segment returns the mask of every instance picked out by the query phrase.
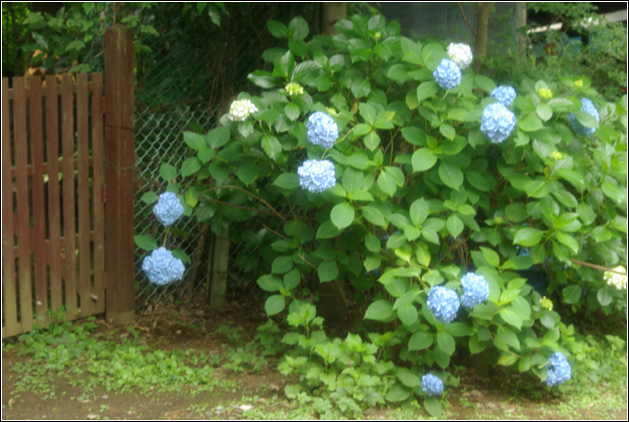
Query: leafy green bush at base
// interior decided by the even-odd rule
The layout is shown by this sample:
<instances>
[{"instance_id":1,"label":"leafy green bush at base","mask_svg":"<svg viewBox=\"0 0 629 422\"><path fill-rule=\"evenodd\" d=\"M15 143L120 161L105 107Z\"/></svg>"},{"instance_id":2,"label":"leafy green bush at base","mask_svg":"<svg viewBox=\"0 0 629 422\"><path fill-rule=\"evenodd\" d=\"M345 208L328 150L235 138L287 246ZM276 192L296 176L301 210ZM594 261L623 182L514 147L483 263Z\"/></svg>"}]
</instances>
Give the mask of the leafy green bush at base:
<instances>
[{"instance_id":1,"label":"leafy green bush at base","mask_svg":"<svg viewBox=\"0 0 629 422\"><path fill-rule=\"evenodd\" d=\"M491 95L498 86L492 79L456 67L440 42L423 45L401 36L398 22L385 23L383 16L357 16L336 23L340 35L308 37L306 21L295 17L288 26L272 20L267 24L272 36L286 40L286 47L267 50L263 56L271 70L254 70L248 78L262 89L258 97L242 92L238 97L239 113L222 116L221 127L206 133L183 132L183 139L195 152L180 168L181 178L168 177L169 190L184 192L186 214L208 223L218 235L232 222L250 220L259 214L268 227L252 245L269 244L261 253L270 271L256 281L269 296L264 307L270 317L288 309L286 321L298 330L287 334L282 342L293 347L280 365L280 372L301 374L301 385L288 388L287 395L298 398L304 389L317 392L348 414L355 414L363 406L426 397L420 378L431 372L448 387L457 383L448 371L455 350L478 354L488 349L496 364L533 372L542 381L547 378L549 357L556 351L567 357L574 379L591 350L548 303L612 311L626 300L626 290L605 282L600 267L626 266L627 148L626 96L614 104L603 101L586 77L567 74L556 84L524 79L515 88L516 98L501 105ZM343 339L328 339L312 301L319 283L333 283L339 296L348 291L363 308L370 342L353 333ZM521 274L532 269L543 270L549 277L545 300ZM441 408L437 397L427 397L423 403L430 414L439 415ZM471 293L461 279L470 272L480 280ZM319 301L331 300L320 294Z\"/></svg>"}]
</instances>

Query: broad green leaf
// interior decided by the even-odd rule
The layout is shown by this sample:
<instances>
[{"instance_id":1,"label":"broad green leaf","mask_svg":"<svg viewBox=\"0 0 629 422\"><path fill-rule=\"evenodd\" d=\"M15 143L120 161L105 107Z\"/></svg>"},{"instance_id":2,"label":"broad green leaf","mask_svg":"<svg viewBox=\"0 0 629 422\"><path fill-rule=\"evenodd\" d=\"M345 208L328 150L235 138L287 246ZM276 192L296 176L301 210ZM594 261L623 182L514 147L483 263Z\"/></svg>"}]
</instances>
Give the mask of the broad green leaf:
<instances>
[{"instance_id":1,"label":"broad green leaf","mask_svg":"<svg viewBox=\"0 0 629 422\"><path fill-rule=\"evenodd\" d=\"M520 329L522 326L522 320L517 312L512 306L501 309L499 312L500 316L502 317L504 321L516 328Z\"/></svg>"},{"instance_id":2,"label":"broad green leaf","mask_svg":"<svg viewBox=\"0 0 629 422\"><path fill-rule=\"evenodd\" d=\"M613 291L614 287L607 285L605 285L598 290L597 295L597 299L602 306L606 306L610 304L612 301L614 296Z\"/></svg>"},{"instance_id":3,"label":"broad green leaf","mask_svg":"<svg viewBox=\"0 0 629 422\"><path fill-rule=\"evenodd\" d=\"M396 180L393 175L385 171L380 173L377 179L377 184L380 189L389 196L393 196L397 189L397 185Z\"/></svg>"},{"instance_id":4,"label":"broad green leaf","mask_svg":"<svg viewBox=\"0 0 629 422\"><path fill-rule=\"evenodd\" d=\"M412 222L416 227L420 227L427 217L429 213L429 208L428 204L424 198L421 198L415 201L414 201L410 208L410 217Z\"/></svg>"},{"instance_id":5,"label":"broad green leaf","mask_svg":"<svg viewBox=\"0 0 629 422\"><path fill-rule=\"evenodd\" d=\"M175 167L169 164L161 164L159 172L161 177L167 182L171 182L177 175L177 171Z\"/></svg>"},{"instance_id":6,"label":"broad green leaf","mask_svg":"<svg viewBox=\"0 0 629 422\"><path fill-rule=\"evenodd\" d=\"M150 236L140 235L136 235L138 236L134 236L134 241L136 245L137 246L142 249L149 251L153 250L158 248L157 241L153 238Z\"/></svg>"},{"instance_id":7,"label":"broad green leaf","mask_svg":"<svg viewBox=\"0 0 629 422\"><path fill-rule=\"evenodd\" d=\"M368 308L365 314L364 319L369 319L379 321L384 321L390 318L393 314L393 305L389 302L385 300L378 300L371 303Z\"/></svg>"},{"instance_id":8,"label":"broad green leaf","mask_svg":"<svg viewBox=\"0 0 629 422\"><path fill-rule=\"evenodd\" d=\"M410 339L409 338L408 349L410 351L421 350L425 349L429 347L433 344L434 340L434 334L427 332L420 331L412 335Z\"/></svg>"},{"instance_id":9,"label":"broad green leaf","mask_svg":"<svg viewBox=\"0 0 629 422\"><path fill-rule=\"evenodd\" d=\"M445 185L453 189L458 190L459 186L462 184L464 179L462 171L457 167L451 164L444 162L442 162L438 169L438 173L441 180Z\"/></svg>"},{"instance_id":10,"label":"broad green leaf","mask_svg":"<svg viewBox=\"0 0 629 422\"><path fill-rule=\"evenodd\" d=\"M543 129L543 125L540 119L534 114L528 114L519 122L519 126L523 131L528 132L532 132L537 131Z\"/></svg>"},{"instance_id":11,"label":"broad green leaf","mask_svg":"<svg viewBox=\"0 0 629 422\"><path fill-rule=\"evenodd\" d=\"M426 397L424 400L424 406L428 414L436 418L440 418L442 412L442 408L441 403L437 397Z\"/></svg>"},{"instance_id":12,"label":"broad green leaf","mask_svg":"<svg viewBox=\"0 0 629 422\"><path fill-rule=\"evenodd\" d=\"M221 127L210 130L206 136L207 142L211 148L215 149L220 147L224 145L229 141L230 137L230 131L228 127Z\"/></svg>"},{"instance_id":13,"label":"broad green leaf","mask_svg":"<svg viewBox=\"0 0 629 422\"><path fill-rule=\"evenodd\" d=\"M184 131L183 133L184 141L189 147L195 150L198 150L206 146L205 137L201 135L194 132Z\"/></svg>"},{"instance_id":14,"label":"broad green leaf","mask_svg":"<svg viewBox=\"0 0 629 422\"><path fill-rule=\"evenodd\" d=\"M484 247L480 247L481 250L484 257L490 265L491 265L497 269L500 265L500 259L498 253L497 254L494 250Z\"/></svg>"},{"instance_id":15,"label":"broad green leaf","mask_svg":"<svg viewBox=\"0 0 629 422\"><path fill-rule=\"evenodd\" d=\"M414 152L412 156L412 160L413 172L415 173L428 170L428 169L432 168L437 161L437 157L431 149L427 148L421 148Z\"/></svg>"},{"instance_id":16,"label":"broad green leaf","mask_svg":"<svg viewBox=\"0 0 629 422\"><path fill-rule=\"evenodd\" d=\"M325 261L318 265L318 275L321 282L325 282L334 280L338 275L338 268L336 262L332 261Z\"/></svg>"},{"instance_id":17,"label":"broad green leaf","mask_svg":"<svg viewBox=\"0 0 629 422\"><path fill-rule=\"evenodd\" d=\"M513 364L517 361L517 356L513 354L507 353L503 353L499 358L497 363L502 366L509 366Z\"/></svg>"},{"instance_id":18,"label":"broad green leaf","mask_svg":"<svg viewBox=\"0 0 629 422\"><path fill-rule=\"evenodd\" d=\"M272 267L272 273L277 274L283 274L293 269L294 263L291 256L281 256L276 258L273 262Z\"/></svg>"},{"instance_id":19,"label":"broad green leaf","mask_svg":"<svg viewBox=\"0 0 629 422\"><path fill-rule=\"evenodd\" d=\"M532 246L540 243L543 237L543 233L539 230L532 228L526 227L519 230L515 235L514 239L514 243L523 246Z\"/></svg>"},{"instance_id":20,"label":"broad green leaf","mask_svg":"<svg viewBox=\"0 0 629 422\"><path fill-rule=\"evenodd\" d=\"M581 298L582 294L582 290L580 286L576 285L570 285L563 289L562 293L565 303L572 304L579 302Z\"/></svg>"},{"instance_id":21,"label":"broad green leaf","mask_svg":"<svg viewBox=\"0 0 629 422\"><path fill-rule=\"evenodd\" d=\"M378 238L374 235L371 233L367 233L364 239L365 245L369 251L374 252L380 252L380 242Z\"/></svg>"},{"instance_id":22,"label":"broad green leaf","mask_svg":"<svg viewBox=\"0 0 629 422\"><path fill-rule=\"evenodd\" d=\"M420 104L423 100L434 95L438 92L439 87L436 81L427 81L418 86L417 91L417 99Z\"/></svg>"},{"instance_id":23,"label":"broad green leaf","mask_svg":"<svg viewBox=\"0 0 629 422\"><path fill-rule=\"evenodd\" d=\"M377 226L384 228L388 227L388 224L385 219L381 212L377 208L370 206L364 206L360 208L363 215L368 221Z\"/></svg>"},{"instance_id":24,"label":"broad green leaf","mask_svg":"<svg viewBox=\"0 0 629 422\"><path fill-rule=\"evenodd\" d=\"M264 135L261 142L261 146L267 156L273 160L277 160L282 149L279 140L275 136L269 135Z\"/></svg>"},{"instance_id":25,"label":"broad green leaf","mask_svg":"<svg viewBox=\"0 0 629 422\"><path fill-rule=\"evenodd\" d=\"M405 368L400 368L396 373L397 378L401 381L402 384L408 387L413 388L420 386L420 381L419 377L411 372Z\"/></svg>"},{"instance_id":26,"label":"broad green leaf","mask_svg":"<svg viewBox=\"0 0 629 422\"><path fill-rule=\"evenodd\" d=\"M458 237L461 232L463 231L464 227L463 223L459 217L455 214L453 214L448 217L446 224L448 231L454 238Z\"/></svg>"},{"instance_id":27,"label":"broad green leaf","mask_svg":"<svg viewBox=\"0 0 629 422\"><path fill-rule=\"evenodd\" d=\"M285 307L285 297L282 295L272 295L266 300L265 305L265 310L268 316L276 315L282 311Z\"/></svg>"},{"instance_id":28,"label":"broad green leaf","mask_svg":"<svg viewBox=\"0 0 629 422\"><path fill-rule=\"evenodd\" d=\"M452 141L456 135L456 130L451 126L447 124L442 124L439 128L440 133L446 138ZM465 145L466 141L464 144Z\"/></svg>"},{"instance_id":29,"label":"broad green leaf","mask_svg":"<svg viewBox=\"0 0 629 422\"><path fill-rule=\"evenodd\" d=\"M553 114L553 112L552 108L548 105L544 103L540 103L537 107L536 112L540 119L544 121L546 121L550 120Z\"/></svg>"},{"instance_id":30,"label":"broad green leaf","mask_svg":"<svg viewBox=\"0 0 629 422\"><path fill-rule=\"evenodd\" d=\"M407 303L397 309L398 317L402 323L408 326L412 325L416 322L418 318L417 309L412 303Z\"/></svg>"},{"instance_id":31,"label":"broad green leaf","mask_svg":"<svg viewBox=\"0 0 629 422\"><path fill-rule=\"evenodd\" d=\"M339 203L333 207L330 217L333 224L340 230L342 230L347 227L353 222L355 215L354 209L350 203Z\"/></svg>"},{"instance_id":32,"label":"broad green leaf","mask_svg":"<svg viewBox=\"0 0 629 422\"><path fill-rule=\"evenodd\" d=\"M528 196L535 198L545 198L549 193L548 181L544 180L534 180L526 182L525 187L525 191Z\"/></svg>"},{"instance_id":33,"label":"broad green leaf","mask_svg":"<svg viewBox=\"0 0 629 422\"><path fill-rule=\"evenodd\" d=\"M447 332L442 331L437 334L437 344L442 351L451 356L455 350L455 342L453 336Z\"/></svg>"},{"instance_id":34,"label":"broad green leaf","mask_svg":"<svg viewBox=\"0 0 629 422\"><path fill-rule=\"evenodd\" d=\"M574 115L579 123L586 127L599 128L599 123L597 119L588 113L584 111L576 111L575 110Z\"/></svg>"},{"instance_id":35,"label":"broad green leaf","mask_svg":"<svg viewBox=\"0 0 629 422\"><path fill-rule=\"evenodd\" d=\"M150 192L146 192L141 198L142 201L148 204L152 204L158 201L159 197L158 196L155 192L149 191Z\"/></svg>"},{"instance_id":36,"label":"broad green leaf","mask_svg":"<svg viewBox=\"0 0 629 422\"><path fill-rule=\"evenodd\" d=\"M299 284L301 280L301 272L296 268L287 273L284 277L283 280L284 284L284 288L288 291L290 291L296 288Z\"/></svg>"},{"instance_id":37,"label":"broad green leaf","mask_svg":"<svg viewBox=\"0 0 629 422\"><path fill-rule=\"evenodd\" d=\"M257 279L258 285L265 291L273 292L274 291L279 291L283 286L282 280L275 276L269 275L264 275Z\"/></svg>"},{"instance_id":38,"label":"broad green leaf","mask_svg":"<svg viewBox=\"0 0 629 422\"><path fill-rule=\"evenodd\" d=\"M555 235L558 241L564 245L571 249L574 254L578 254L580 248L579 244L575 238L570 235L566 233L560 232L556 232Z\"/></svg>"},{"instance_id":39,"label":"broad green leaf","mask_svg":"<svg viewBox=\"0 0 629 422\"><path fill-rule=\"evenodd\" d=\"M491 93L496 87L496 86L495 82L491 79L485 76L481 75L475 75L474 78L475 84L487 93L487 94L491 94Z\"/></svg>"},{"instance_id":40,"label":"broad green leaf","mask_svg":"<svg viewBox=\"0 0 629 422\"><path fill-rule=\"evenodd\" d=\"M390 402L394 402L394 403L403 401L407 399L412 393L411 389L400 384L395 384L386 396L386 400Z\"/></svg>"},{"instance_id":41,"label":"broad green leaf","mask_svg":"<svg viewBox=\"0 0 629 422\"><path fill-rule=\"evenodd\" d=\"M520 350L520 343L515 333L508 328L502 326L498 326L497 333L496 333L498 338L511 347L516 350Z\"/></svg>"},{"instance_id":42,"label":"broad green leaf","mask_svg":"<svg viewBox=\"0 0 629 422\"><path fill-rule=\"evenodd\" d=\"M299 175L295 173L284 173L279 175L272 185L278 186L280 188L288 190L292 190L296 189L299 185Z\"/></svg>"},{"instance_id":43,"label":"broad green leaf","mask_svg":"<svg viewBox=\"0 0 629 422\"><path fill-rule=\"evenodd\" d=\"M182 164L181 173L183 178L191 175L197 172L201 168L203 163L196 157L192 157L185 160Z\"/></svg>"}]
</instances>

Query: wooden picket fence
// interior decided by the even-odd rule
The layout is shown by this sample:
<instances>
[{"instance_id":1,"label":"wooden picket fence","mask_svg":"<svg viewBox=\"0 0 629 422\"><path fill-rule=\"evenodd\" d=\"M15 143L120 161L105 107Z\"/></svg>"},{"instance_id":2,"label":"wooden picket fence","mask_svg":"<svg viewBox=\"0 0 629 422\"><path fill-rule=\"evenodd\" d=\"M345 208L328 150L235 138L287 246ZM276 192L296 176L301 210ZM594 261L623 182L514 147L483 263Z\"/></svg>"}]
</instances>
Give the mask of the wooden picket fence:
<instances>
[{"instance_id":1,"label":"wooden picket fence","mask_svg":"<svg viewBox=\"0 0 629 422\"><path fill-rule=\"evenodd\" d=\"M61 309L69 320L107 312L107 318L117 322L129 322L133 317L133 290L134 266L125 255L133 255L133 222L133 214L126 211L133 203L132 168L134 160L133 133L133 32L121 25L113 25L105 34L105 81L102 73L78 74L75 82L71 74L13 79L11 88L7 77L2 80L2 338L30 331L35 323L41 326L51 322ZM114 275L114 282L108 283L107 273ZM107 190L105 178L115 185Z\"/></svg>"}]
</instances>

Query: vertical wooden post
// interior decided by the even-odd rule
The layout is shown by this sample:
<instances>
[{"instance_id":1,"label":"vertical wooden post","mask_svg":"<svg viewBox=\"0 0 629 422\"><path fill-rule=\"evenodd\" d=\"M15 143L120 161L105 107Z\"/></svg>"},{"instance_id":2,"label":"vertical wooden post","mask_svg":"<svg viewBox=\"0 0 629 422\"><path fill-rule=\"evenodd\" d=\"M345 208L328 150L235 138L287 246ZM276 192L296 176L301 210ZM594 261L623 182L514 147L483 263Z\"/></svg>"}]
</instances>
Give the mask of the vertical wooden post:
<instances>
[{"instance_id":1,"label":"vertical wooden post","mask_svg":"<svg viewBox=\"0 0 629 422\"><path fill-rule=\"evenodd\" d=\"M226 287L228 275L229 257L229 229L227 228L223 234L216 237L214 251L213 262L214 260L210 305L215 308L220 309L224 308L226 301Z\"/></svg>"},{"instance_id":2,"label":"vertical wooden post","mask_svg":"<svg viewBox=\"0 0 629 422\"><path fill-rule=\"evenodd\" d=\"M134 265L135 247L133 238L134 230L133 173L135 157L134 144L134 52L132 29L120 24L114 24L105 31L105 169L106 196L105 237L105 253L107 282L106 301L106 313L107 319L119 324L125 324L134 321L134 292L135 270Z\"/></svg>"}]
</instances>

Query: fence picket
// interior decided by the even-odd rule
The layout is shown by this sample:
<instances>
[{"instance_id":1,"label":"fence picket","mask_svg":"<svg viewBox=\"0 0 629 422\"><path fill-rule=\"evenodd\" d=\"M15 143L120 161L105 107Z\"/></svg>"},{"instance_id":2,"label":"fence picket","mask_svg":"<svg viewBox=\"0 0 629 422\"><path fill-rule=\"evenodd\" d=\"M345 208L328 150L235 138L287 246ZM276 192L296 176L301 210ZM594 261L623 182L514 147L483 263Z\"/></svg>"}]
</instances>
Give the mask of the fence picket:
<instances>
[{"instance_id":1,"label":"fence picket","mask_svg":"<svg viewBox=\"0 0 629 422\"><path fill-rule=\"evenodd\" d=\"M46 79L46 128L47 150L47 162L49 178L48 183L48 214L49 230L48 259L50 275L50 284L51 308L53 312L63 305L62 294L62 285L63 269L60 262L61 240L60 191L59 174L59 137L58 114L58 93L56 76L50 74Z\"/></svg>"},{"instance_id":2,"label":"fence picket","mask_svg":"<svg viewBox=\"0 0 629 422\"><path fill-rule=\"evenodd\" d=\"M31 166L33 170L31 195L32 194L33 239L32 246L34 257L35 293L35 307L38 320L44 320L48 304L47 295L46 256L44 178L43 168L44 164L43 146L42 113L42 91L41 78L33 75L30 79L29 118L30 128Z\"/></svg>"},{"instance_id":3,"label":"fence picket","mask_svg":"<svg viewBox=\"0 0 629 422\"><path fill-rule=\"evenodd\" d=\"M76 315L77 305L76 266L75 217L74 206L75 202L74 187L74 168L73 164L74 142L73 97L71 75L65 73L62 78L62 130L63 180L63 235L65 239L64 257L65 261L65 303L66 311L72 318Z\"/></svg>"},{"instance_id":4,"label":"fence picket","mask_svg":"<svg viewBox=\"0 0 629 422\"><path fill-rule=\"evenodd\" d=\"M32 281L30 240L29 209L29 193L27 167L28 163L27 154L26 102L25 87L25 81L23 77L13 78L13 85L14 99L13 103L14 119L14 139L17 195L17 202L18 242L19 292L20 304L19 315L22 330L30 330L32 326L32 294L31 285Z\"/></svg>"},{"instance_id":5,"label":"fence picket","mask_svg":"<svg viewBox=\"0 0 629 422\"><path fill-rule=\"evenodd\" d=\"M15 257L14 249L13 196L11 168L11 133L8 78L2 78L2 140L2 194L2 260L3 272L2 277L3 295L3 310L5 325L1 336L10 336L20 332L20 326L17 321Z\"/></svg>"},{"instance_id":6,"label":"fence picket","mask_svg":"<svg viewBox=\"0 0 629 422\"><path fill-rule=\"evenodd\" d=\"M104 312L105 308L105 296L103 292L103 275L105 270L104 263L105 252L104 247L104 212L103 193L102 189L104 180L104 163L102 159L96 159L98 157L103 157L103 117L100 107L101 107L103 82L102 74L98 73L91 74L92 92L92 105L91 109L92 127L92 156L95 157L93 161L92 179L93 217L93 234L94 284L91 292L96 296L93 303L95 312Z\"/></svg>"},{"instance_id":7,"label":"fence picket","mask_svg":"<svg viewBox=\"0 0 629 422\"><path fill-rule=\"evenodd\" d=\"M88 117L88 97L87 74L79 74L77 80L77 131L78 135L77 144L78 168L78 213L79 255L79 278L77 284L80 295L80 307L81 311L77 316L82 317L91 315L92 302L90 298L91 290L90 263L90 239L89 235L90 227L89 184L89 175L88 130L89 126Z\"/></svg>"}]
</instances>

